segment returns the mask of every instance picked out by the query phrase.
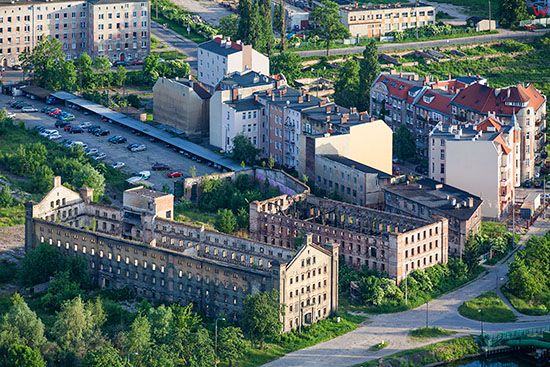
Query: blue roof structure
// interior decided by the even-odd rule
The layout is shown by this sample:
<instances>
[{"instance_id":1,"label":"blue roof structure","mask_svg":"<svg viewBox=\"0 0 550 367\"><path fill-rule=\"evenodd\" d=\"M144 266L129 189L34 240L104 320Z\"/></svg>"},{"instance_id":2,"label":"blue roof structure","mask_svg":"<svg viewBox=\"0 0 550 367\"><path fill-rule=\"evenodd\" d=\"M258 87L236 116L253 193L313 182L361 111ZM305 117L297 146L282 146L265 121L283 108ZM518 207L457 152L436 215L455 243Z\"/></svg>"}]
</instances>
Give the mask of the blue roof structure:
<instances>
[{"instance_id":1,"label":"blue roof structure","mask_svg":"<svg viewBox=\"0 0 550 367\"><path fill-rule=\"evenodd\" d=\"M112 110L108 108L70 93L66 92L56 92L51 94L53 97L75 105L127 127L140 132L172 146L208 161L219 165L224 168L234 171L240 171L245 169L235 162L210 150L199 145L172 135L168 132L158 128L151 126L121 113Z\"/></svg>"}]
</instances>

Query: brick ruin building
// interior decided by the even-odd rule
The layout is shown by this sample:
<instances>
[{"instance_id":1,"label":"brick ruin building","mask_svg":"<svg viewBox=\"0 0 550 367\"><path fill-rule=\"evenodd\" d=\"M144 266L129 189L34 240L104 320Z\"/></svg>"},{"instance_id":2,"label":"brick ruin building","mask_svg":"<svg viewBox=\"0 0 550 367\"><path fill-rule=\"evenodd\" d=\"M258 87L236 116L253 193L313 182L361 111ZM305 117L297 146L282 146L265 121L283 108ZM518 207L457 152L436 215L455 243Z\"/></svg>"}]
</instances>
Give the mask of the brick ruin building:
<instances>
[{"instance_id":1,"label":"brick ruin building","mask_svg":"<svg viewBox=\"0 0 550 367\"><path fill-rule=\"evenodd\" d=\"M409 273L416 269L423 269L438 263L446 263L448 259L448 219L441 217L430 220L424 220L317 197L304 192L296 195L283 195L263 201L256 201L250 204L250 232L253 239L285 248L292 249L301 244L303 235L307 233L313 234L313 241L317 243L333 243L339 245L342 258L347 264L357 268L363 267L384 272L399 282Z\"/></svg>"},{"instance_id":2,"label":"brick ruin building","mask_svg":"<svg viewBox=\"0 0 550 367\"><path fill-rule=\"evenodd\" d=\"M119 289L127 288L148 299L193 304L199 312L209 316L223 315L232 319L238 319L246 296L262 291L279 290L280 304L286 307L282 317L283 331L288 331L327 317L338 309L338 273L339 247L323 242L322 246L308 235L300 249L288 248L220 233L195 225L173 221L173 196L138 187L124 192L122 208L92 203L93 190L84 188L78 193L61 185L61 177L56 177L51 191L38 203L27 203L25 207L25 247L27 251L42 243L55 246L69 256L79 255L87 258L93 282L100 287Z\"/></svg>"}]
</instances>

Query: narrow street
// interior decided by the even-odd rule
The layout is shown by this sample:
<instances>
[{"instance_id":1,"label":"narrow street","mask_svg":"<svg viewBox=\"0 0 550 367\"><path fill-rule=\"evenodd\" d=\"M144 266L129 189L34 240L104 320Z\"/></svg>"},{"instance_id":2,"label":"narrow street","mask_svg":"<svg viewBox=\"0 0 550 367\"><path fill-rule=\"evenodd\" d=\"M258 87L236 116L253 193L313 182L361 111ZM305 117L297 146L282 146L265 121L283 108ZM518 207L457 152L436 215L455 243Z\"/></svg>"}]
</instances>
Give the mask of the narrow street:
<instances>
[{"instance_id":1,"label":"narrow street","mask_svg":"<svg viewBox=\"0 0 550 367\"><path fill-rule=\"evenodd\" d=\"M444 338L415 341L408 337L409 330L424 327L426 323L426 304L415 309L395 314L372 315L364 324L354 331L339 337L318 345L291 353L279 359L264 365L264 367L346 367L393 354L404 350L419 347L449 338ZM429 326L440 327L457 331L457 335L480 334L480 322L467 319L458 314L458 308L463 302L488 291L494 291L499 283L502 284L506 281L499 279L506 276L509 263L513 256L506 261L489 268L488 272L480 278L453 292L447 294L429 303L428 314ZM484 323L485 332L497 332L543 326L550 324L550 315L544 316L532 316L520 315L515 323ZM539 219L521 239L522 243L532 236L545 234L550 228L550 220ZM390 346L378 351L369 351L369 347L386 340Z\"/></svg>"},{"instance_id":2,"label":"narrow street","mask_svg":"<svg viewBox=\"0 0 550 367\"><path fill-rule=\"evenodd\" d=\"M168 28L165 29L162 25L152 21L151 24L151 28L152 36L158 39L161 43L165 44L186 55L187 57L185 61L189 63L192 71L195 75L197 72L197 43L185 38L174 31Z\"/></svg>"}]
</instances>

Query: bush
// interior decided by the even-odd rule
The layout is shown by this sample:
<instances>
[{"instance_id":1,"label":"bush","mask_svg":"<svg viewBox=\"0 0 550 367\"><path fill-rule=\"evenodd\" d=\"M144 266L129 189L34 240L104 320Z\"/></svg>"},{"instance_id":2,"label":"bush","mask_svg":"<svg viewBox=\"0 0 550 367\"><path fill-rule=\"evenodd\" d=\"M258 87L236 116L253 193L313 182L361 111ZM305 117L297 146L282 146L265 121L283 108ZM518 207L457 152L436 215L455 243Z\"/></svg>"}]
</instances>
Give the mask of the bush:
<instances>
[{"instance_id":1,"label":"bush","mask_svg":"<svg viewBox=\"0 0 550 367\"><path fill-rule=\"evenodd\" d=\"M8 283L15 279L17 275L17 267L16 263L2 259L1 261L0 259L0 284Z\"/></svg>"},{"instance_id":2,"label":"bush","mask_svg":"<svg viewBox=\"0 0 550 367\"><path fill-rule=\"evenodd\" d=\"M491 322L497 323L500 322L514 322L517 318L514 314L494 292L487 292L475 298L465 302L460 306L458 310L461 315L470 319L478 321Z\"/></svg>"},{"instance_id":3,"label":"bush","mask_svg":"<svg viewBox=\"0 0 550 367\"><path fill-rule=\"evenodd\" d=\"M438 327L422 327L424 328L415 329L410 331L409 334L412 338L421 339L442 337L451 335L456 334L456 332Z\"/></svg>"}]
</instances>

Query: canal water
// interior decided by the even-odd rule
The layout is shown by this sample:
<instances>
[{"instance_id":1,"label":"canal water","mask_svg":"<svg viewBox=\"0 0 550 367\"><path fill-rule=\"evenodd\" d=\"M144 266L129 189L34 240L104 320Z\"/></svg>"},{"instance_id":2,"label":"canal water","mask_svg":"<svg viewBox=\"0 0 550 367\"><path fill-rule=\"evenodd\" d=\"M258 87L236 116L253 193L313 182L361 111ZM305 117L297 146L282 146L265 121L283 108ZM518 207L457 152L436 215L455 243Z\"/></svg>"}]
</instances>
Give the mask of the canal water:
<instances>
[{"instance_id":1,"label":"canal water","mask_svg":"<svg viewBox=\"0 0 550 367\"><path fill-rule=\"evenodd\" d=\"M531 362L525 357L510 355L496 357L484 359L472 360L457 362L447 365L449 367L533 367L538 365L534 362Z\"/></svg>"}]
</instances>

